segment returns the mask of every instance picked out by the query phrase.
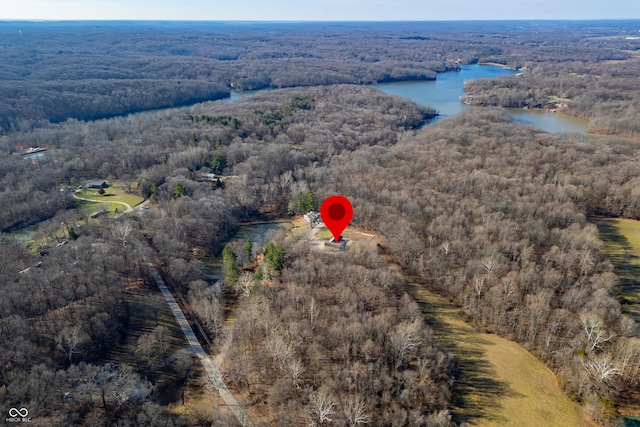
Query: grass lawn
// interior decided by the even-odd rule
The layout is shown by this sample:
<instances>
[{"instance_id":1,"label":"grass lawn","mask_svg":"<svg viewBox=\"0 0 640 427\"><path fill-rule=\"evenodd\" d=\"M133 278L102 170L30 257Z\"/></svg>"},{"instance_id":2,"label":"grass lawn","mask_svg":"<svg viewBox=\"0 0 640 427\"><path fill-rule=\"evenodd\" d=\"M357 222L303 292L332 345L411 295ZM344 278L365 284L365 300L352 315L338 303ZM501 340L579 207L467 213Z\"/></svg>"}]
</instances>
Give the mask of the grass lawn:
<instances>
[{"instance_id":1,"label":"grass lawn","mask_svg":"<svg viewBox=\"0 0 640 427\"><path fill-rule=\"evenodd\" d=\"M167 357L174 355L179 351L188 347L188 343L175 319L171 310L159 291L152 290L140 284L132 285L126 295L126 301L129 307L130 319L125 340L116 347L101 363L112 362L117 365L126 364L137 370L142 369L141 374L155 382L158 388L156 393L159 403L170 407L175 404L181 405L177 382L178 378L175 369L175 361L172 361L165 366L160 360L151 367L144 368L137 365L135 352L138 339L141 335L151 332L156 326L164 326L168 328L170 348L167 352Z\"/></svg>"},{"instance_id":2,"label":"grass lawn","mask_svg":"<svg viewBox=\"0 0 640 427\"><path fill-rule=\"evenodd\" d=\"M112 214L116 213L116 208L118 212L122 212L125 208L122 204L118 203L104 202L99 203L97 202L90 202L82 200L76 200L76 208L81 210L89 215L99 210L104 209L107 213Z\"/></svg>"},{"instance_id":3,"label":"grass lawn","mask_svg":"<svg viewBox=\"0 0 640 427\"><path fill-rule=\"evenodd\" d=\"M170 333L170 349L166 354L170 355L179 350L187 347L188 343L175 319L171 310L159 291L153 291L141 286L131 289L126 296L129 307L130 315L126 340L117 347L107 359L116 363L126 363L135 367L135 350L138 338L143 334L151 331L157 326L166 326Z\"/></svg>"},{"instance_id":4,"label":"grass lawn","mask_svg":"<svg viewBox=\"0 0 640 427\"><path fill-rule=\"evenodd\" d=\"M326 228L319 230L315 235L315 237L326 240L330 240L333 236L330 230Z\"/></svg>"},{"instance_id":5,"label":"grass lawn","mask_svg":"<svg viewBox=\"0 0 640 427\"><path fill-rule=\"evenodd\" d=\"M125 203L133 207L141 203L144 199L139 196L124 193L118 195L119 191L109 188L105 190L105 194L101 194L96 190L84 190L75 194L79 197L95 200L98 200L102 202L120 202Z\"/></svg>"},{"instance_id":6,"label":"grass lawn","mask_svg":"<svg viewBox=\"0 0 640 427\"><path fill-rule=\"evenodd\" d=\"M453 415L457 422L481 426L544 426L569 427L594 425L585 414L579 405L569 400L562 391L554 374L540 361L518 344L495 335L479 332L463 321L457 309L445 299L429 292L417 284L407 284L407 290L419 304L427 322L444 345L454 353L461 370L454 387L455 393Z\"/></svg>"},{"instance_id":7,"label":"grass lawn","mask_svg":"<svg viewBox=\"0 0 640 427\"><path fill-rule=\"evenodd\" d=\"M111 187L105 189L105 193L100 195L98 190L90 189L85 189L75 194L80 197L107 202L120 202L128 204L132 207L136 206L144 201L143 197L133 194L126 193L126 183L115 181ZM118 209L122 211L122 206Z\"/></svg>"}]
</instances>

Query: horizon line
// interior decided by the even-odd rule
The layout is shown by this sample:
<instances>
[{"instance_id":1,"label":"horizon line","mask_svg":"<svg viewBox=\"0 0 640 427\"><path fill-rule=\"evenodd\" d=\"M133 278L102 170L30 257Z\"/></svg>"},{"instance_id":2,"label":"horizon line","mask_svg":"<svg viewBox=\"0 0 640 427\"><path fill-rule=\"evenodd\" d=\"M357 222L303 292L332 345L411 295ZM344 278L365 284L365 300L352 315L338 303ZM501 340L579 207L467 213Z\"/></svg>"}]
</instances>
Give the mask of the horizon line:
<instances>
[{"instance_id":1,"label":"horizon line","mask_svg":"<svg viewBox=\"0 0 640 427\"><path fill-rule=\"evenodd\" d=\"M535 18L531 19L519 18L477 19L425 19L403 20L353 20L349 19L319 20L306 19L302 20L237 20L231 19L225 20L179 19L146 19L142 18L138 19L133 18L119 19L95 19L91 18L81 19L40 19L18 18L0 18L0 23L11 22L41 23L68 22L152 22L175 23L261 23L265 24L272 23L409 23L432 22L601 22L640 21L640 18Z\"/></svg>"}]
</instances>

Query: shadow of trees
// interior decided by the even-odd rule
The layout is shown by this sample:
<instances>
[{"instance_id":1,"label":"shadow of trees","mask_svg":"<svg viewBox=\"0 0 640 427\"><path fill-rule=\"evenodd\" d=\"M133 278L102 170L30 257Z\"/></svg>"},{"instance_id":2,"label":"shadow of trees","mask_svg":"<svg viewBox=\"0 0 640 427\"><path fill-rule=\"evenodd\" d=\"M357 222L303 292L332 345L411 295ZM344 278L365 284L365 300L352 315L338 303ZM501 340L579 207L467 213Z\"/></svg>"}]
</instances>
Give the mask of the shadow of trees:
<instances>
[{"instance_id":1,"label":"shadow of trees","mask_svg":"<svg viewBox=\"0 0 640 427\"><path fill-rule=\"evenodd\" d=\"M628 238L619 231L614 225L613 220L601 219L597 219L595 222L603 240L622 249L618 251L607 251L609 257L621 282L621 287L620 291L621 297L620 301L623 306L623 310L634 317L637 322L640 322L640 308L638 308L640 292L640 256L634 253L634 249L630 243Z\"/></svg>"},{"instance_id":2,"label":"shadow of trees","mask_svg":"<svg viewBox=\"0 0 640 427\"><path fill-rule=\"evenodd\" d=\"M504 421L500 415L501 399L507 396L513 397L516 392L506 383L495 378L496 374L488 360L486 352L480 347L492 344L471 331L447 322L443 320L443 315L447 315L447 311L456 310L453 306L439 299L433 300L424 298L419 285L411 283L406 287L419 305L426 323L431 326L435 334L444 346L454 354L455 358L453 397L453 418L456 423L461 424L476 422L480 419L487 420Z\"/></svg>"}]
</instances>

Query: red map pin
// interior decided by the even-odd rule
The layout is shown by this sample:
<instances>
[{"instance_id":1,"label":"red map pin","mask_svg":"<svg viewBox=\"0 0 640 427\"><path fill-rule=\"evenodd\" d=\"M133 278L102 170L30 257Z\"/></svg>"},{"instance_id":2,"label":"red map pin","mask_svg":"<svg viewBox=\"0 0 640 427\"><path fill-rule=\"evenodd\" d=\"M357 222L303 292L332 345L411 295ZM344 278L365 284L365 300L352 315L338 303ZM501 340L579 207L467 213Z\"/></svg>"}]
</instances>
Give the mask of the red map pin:
<instances>
[{"instance_id":1,"label":"red map pin","mask_svg":"<svg viewBox=\"0 0 640 427\"><path fill-rule=\"evenodd\" d=\"M321 218L324 223L331 232L336 242L340 241L341 234L350 222L353 216L353 209L351 204L348 199L342 196L329 196L323 203L320 209Z\"/></svg>"}]
</instances>

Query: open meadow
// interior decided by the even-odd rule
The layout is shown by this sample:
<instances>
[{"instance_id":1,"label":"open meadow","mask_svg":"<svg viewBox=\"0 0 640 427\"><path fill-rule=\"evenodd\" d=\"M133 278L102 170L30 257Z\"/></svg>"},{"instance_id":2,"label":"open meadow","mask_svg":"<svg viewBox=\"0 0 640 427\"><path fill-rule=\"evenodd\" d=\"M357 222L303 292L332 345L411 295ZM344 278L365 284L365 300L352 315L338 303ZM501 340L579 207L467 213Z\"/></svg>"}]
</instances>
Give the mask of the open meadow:
<instances>
[{"instance_id":1,"label":"open meadow","mask_svg":"<svg viewBox=\"0 0 640 427\"><path fill-rule=\"evenodd\" d=\"M518 344L495 335L478 331L463 320L459 311L445 299L432 293L415 283L407 283L407 290L418 303L428 324L433 328L435 334L445 347L454 353L458 363L459 371L454 388L454 418L459 422L477 426L542 426L569 427L594 425L579 405L569 400L564 394L555 375L540 361Z\"/></svg>"},{"instance_id":2,"label":"open meadow","mask_svg":"<svg viewBox=\"0 0 640 427\"><path fill-rule=\"evenodd\" d=\"M616 218L607 218L595 220L605 245L606 252L612 262L621 281L621 295L623 306L623 312L632 316L640 322L640 221Z\"/></svg>"}]
</instances>

